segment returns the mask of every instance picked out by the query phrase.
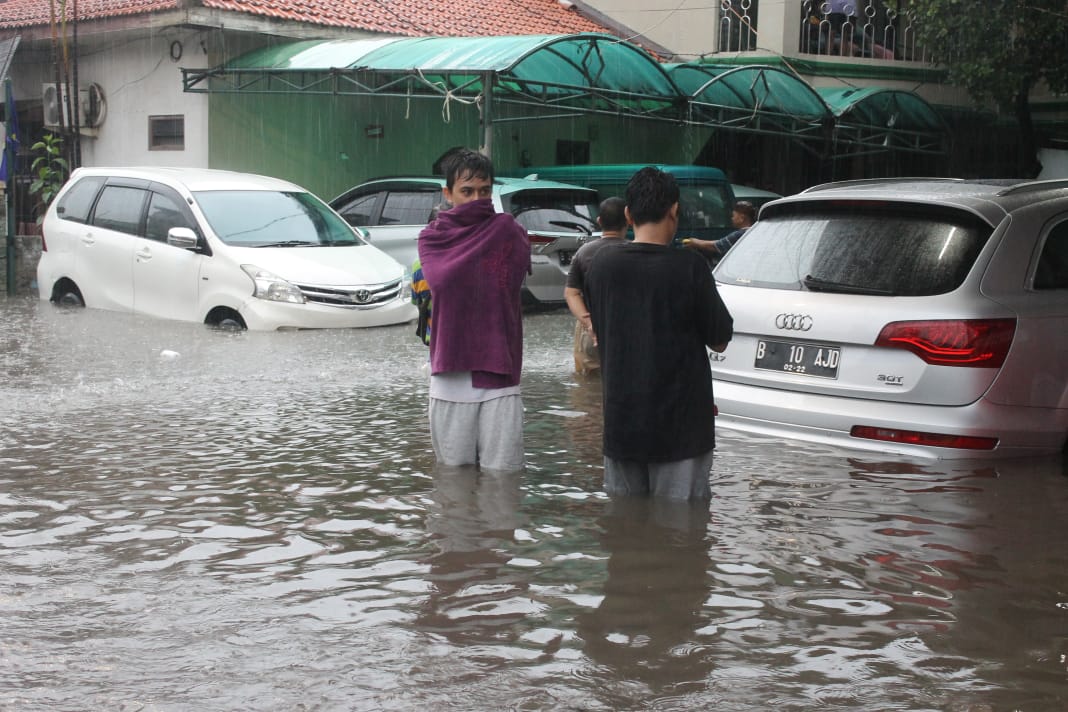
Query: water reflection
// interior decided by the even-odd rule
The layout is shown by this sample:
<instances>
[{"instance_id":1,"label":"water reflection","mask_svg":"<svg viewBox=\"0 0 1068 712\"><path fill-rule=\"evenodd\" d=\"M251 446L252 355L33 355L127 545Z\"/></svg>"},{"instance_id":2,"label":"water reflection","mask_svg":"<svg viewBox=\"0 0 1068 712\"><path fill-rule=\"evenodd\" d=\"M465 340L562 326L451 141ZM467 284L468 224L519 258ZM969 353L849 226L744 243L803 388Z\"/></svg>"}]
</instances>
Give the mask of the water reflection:
<instances>
[{"instance_id":1,"label":"water reflection","mask_svg":"<svg viewBox=\"0 0 1068 712\"><path fill-rule=\"evenodd\" d=\"M520 631L513 625L539 608L530 602L521 568L509 566L516 529L523 526L524 518L520 511L522 474L482 472L473 467L449 467L437 465L434 472L434 485L431 495L432 504L426 512L426 527L435 551L427 560L429 567L427 576L430 592L417 620L419 629L446 637L456 644L469 644L485 640L514 641Z\"/></svg>"},{"instance_id":2,"label":"water reflection","mask_svg":"<svg viewBox=\"0 0 1068 712\"><path fill-rule=\"evenodd\" d=\"M405 327L360 331L229 334L108 312L58 310L34 300L0 301L0 709L149 709L287 710L540 709L813 709L1061 710L1068 668L1068 483L1060 458L996 463L908 462L723 431L718 436L711 506L697 511L649 500L611 501L601 493L600 381L573 376L571 318L565 313L527 315L524 387L527 469L506 476L435 466L426 425L425 349Z\"/></svg>"},{"instance_id":3,"label":"water reflection","mask_svg":"<svg viewBox=\"0 0 1068 712\"><path fill-rule=\"evenodd\" d=\"M711 516L707 503L626 497L611 499L599 521L602 545L608 553L607 574L603 586L603 598L595 609L578 615L575 628L584 641L583 651L596 663L607 668L597 674L605 679L604 703L614 710L626 707L634 700L633 683L641 682L647 695L673 695L700 688L713 660L704 649L708 642L707 627L709 615L703 606L711 590L708 522ZM620 686L612 681L627 681L632 685Z\"/></svg>"}]
</instances>

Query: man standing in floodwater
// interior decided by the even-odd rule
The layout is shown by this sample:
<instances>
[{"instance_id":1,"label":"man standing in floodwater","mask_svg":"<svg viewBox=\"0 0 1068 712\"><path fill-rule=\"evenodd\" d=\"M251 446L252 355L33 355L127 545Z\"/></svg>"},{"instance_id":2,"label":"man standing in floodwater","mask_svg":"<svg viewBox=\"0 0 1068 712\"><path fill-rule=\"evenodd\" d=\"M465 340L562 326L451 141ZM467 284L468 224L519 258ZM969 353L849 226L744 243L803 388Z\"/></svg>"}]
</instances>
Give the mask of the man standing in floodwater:
<instances>
[{"instance_id":1,"label":"man standing in floodwater","mask_svg":"<svg viewBox=\"0 0 1068 712\"><path fill-rule=\"evenodd\" d=\"M601 361L604 408L604 488L609 495L651 495L679 499L708 499L711 495L709 479L715 442L713 389L706 348L722 352L732 336L733 320L719 295L706 261L694 252L671 247L678 225L679 189L673 175L648 166L636 172L626 187L626 216L634 228L634 242L597 254L586 277L586 294Z\"/></svg>"},{"instance_id":2,"label":"man standing in floodwater","mask_svg":"<svg viewBox=\"0 0 1068 712\"><path fill-rule=\"evenodd\" d=\"M496 213L492 201L493 164L488 157L469 149L453 153L445 163L444 199L452 206L442 212L421 232L418 241L419 259L433 305L433 327L429 345L431 369L429 417L432 444L437 460L445 465L474 465L493 470L517 470L523 467L523 408L520 391L523 344L521 286L530 264L529 235L510 213Z\"/></svg>"}]
</instances>

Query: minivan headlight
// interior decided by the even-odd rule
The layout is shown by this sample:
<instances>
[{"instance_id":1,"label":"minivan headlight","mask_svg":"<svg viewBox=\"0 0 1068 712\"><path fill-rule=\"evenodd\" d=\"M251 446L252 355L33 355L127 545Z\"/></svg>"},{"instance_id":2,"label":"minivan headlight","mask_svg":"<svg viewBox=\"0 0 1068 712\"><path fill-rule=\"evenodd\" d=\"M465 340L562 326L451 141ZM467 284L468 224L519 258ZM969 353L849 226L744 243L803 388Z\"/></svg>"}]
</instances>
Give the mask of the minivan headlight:
<instances>
[{"instance_id":1,"label":"minivan headlight","mask_svg":"<svg viewBox=\"0 0 1068 712\"><path fill-rule=\"evenodd\" d=\"M412 273L409 268L405 268L403 272L400 299L403 301L407 302L411 300L412 292Z\"/></svg>"},{"instance_id":2,"label":"minivan headlight","mask_svg":"<svg viewBox=\"0 0 1068 712\"><path fill-rule=\"evenodd\" d=\"M247 264L240 267L252 278L254 285L253 296L266 300L302 304L306 302L305 296L298 287L271 272L252 265Z\"/></svg>"}]
</instances>

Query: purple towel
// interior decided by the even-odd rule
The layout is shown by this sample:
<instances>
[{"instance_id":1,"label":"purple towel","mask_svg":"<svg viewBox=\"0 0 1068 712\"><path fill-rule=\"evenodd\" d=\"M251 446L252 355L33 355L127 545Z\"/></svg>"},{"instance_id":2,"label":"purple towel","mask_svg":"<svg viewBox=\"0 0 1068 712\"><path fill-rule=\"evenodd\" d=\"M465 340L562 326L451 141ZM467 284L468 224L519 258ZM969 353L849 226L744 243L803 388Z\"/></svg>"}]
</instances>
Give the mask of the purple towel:
<instances>
[{"instance_id":1,"label":"purple towel","mask_svg":"<svg viewBox=\"0 0 1068 712\"><path fill-rule=\"evenodd\" d=\"M481 388L502 388L519 384L522 365L522 334L521 285L530 263L529 235L510 214L495 213L491 199L479 199L444 211L419 234L418 250L424 276L431 290L434 326L430 347L431 373L473 371L473 386Z\"/></svg>"}]
</instances>

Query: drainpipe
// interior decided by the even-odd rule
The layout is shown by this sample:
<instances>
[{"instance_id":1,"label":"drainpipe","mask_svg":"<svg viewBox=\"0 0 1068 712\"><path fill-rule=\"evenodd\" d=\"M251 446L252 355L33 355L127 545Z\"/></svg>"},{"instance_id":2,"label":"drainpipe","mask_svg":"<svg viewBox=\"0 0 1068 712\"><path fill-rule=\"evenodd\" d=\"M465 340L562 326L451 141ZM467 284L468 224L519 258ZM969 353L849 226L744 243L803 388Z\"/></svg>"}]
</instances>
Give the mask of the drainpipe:
<instances>
[{"instance_id":1,"label":"drainpipe","mask_svg":"<svg viewBox=\"0 0 1068 712\"><path fill-rule=\"evenodd\" d=\"M483 133L481 152L492 160L493 158L492 146L493 140L493 117L492 108L494 81L494 73L491 71L483 74L483 85L482 98L483 98L480 115Z\"/></svg>"},{"instance_id":2,"label":"drainpipe","mask_svg":"<svg viewBox=\"0 0 1068 712\"><path fill-rule=\"evenodd\" d=\"M5 140L4 155L8 169L7 184L5 188L5 198L7 211L6 262L6 284L8 296L14 296L16 289L16 252L15 237L16 227L15 202L14 198L16 185L15 176L15 154L12 148L12 142ZM10 137L13 130L13 118L9 115L6 119L6 136ZM9 77L5 79L4 95L5 99L11 91L12 79Z\"/></svg>"}]
</instances>

